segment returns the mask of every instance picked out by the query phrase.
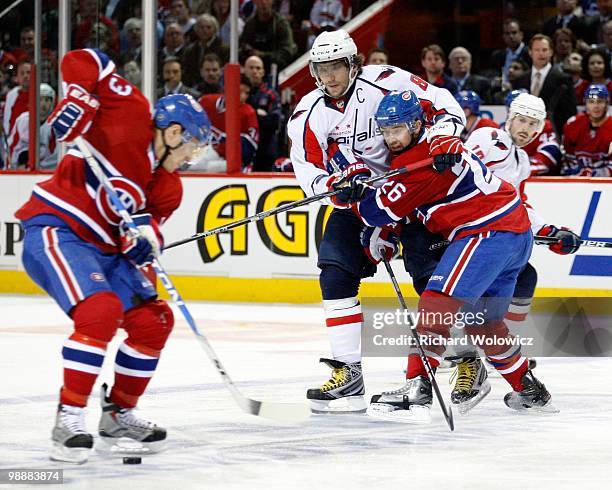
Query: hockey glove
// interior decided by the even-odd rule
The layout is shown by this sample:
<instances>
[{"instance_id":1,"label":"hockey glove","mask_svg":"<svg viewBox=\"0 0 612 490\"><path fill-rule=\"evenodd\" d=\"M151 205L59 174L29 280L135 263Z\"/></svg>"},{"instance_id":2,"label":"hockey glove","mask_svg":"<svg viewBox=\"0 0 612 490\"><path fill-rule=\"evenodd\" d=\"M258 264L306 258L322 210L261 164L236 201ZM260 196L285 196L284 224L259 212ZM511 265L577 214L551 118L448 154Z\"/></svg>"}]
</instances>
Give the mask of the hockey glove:
<instances>
[{"instance_id":1,"label":"hockey glove","mask_svg":"<svg viewBox=\"0 0 612 490\"><path fill-rule=\"evenodd\" d=\"M371 262L378 264L384 258L388 261L392 259L398 253L399 249L398 240L399 242L399 223L394 223L380 227L365 227L361 233L361 243L364 248L365 253Z\"/></svg>"},{"instance_id":2,"label":"hockey glove","mask_svg":"<svg viewBox=\"0 0 612 490\"><path fill-rule=\"evenodd\" d=\"M371 171L364 162L357 162L347 166L343 171L332 174L327 180L326 185L329 190L336 190L340 189L339 193L331 197L330 200L333 206L339 208L348 208L353 203L361 200L366 192L370 187L362 182L371 176Z\"/></svg>"},{"instance_id":3,"label":"hockey glove","mask_svg":"<svg viewBox=\"0 0 612 490\"><path fill-rule=\"evenodd\" d=\"M151 214L146 214L132 215L132 219L139 232L139 236L135 237L129 231L127 224L123 221L119 224L121 251L132 263L138 267L143 267L153 262L153 260L159 256L162 247L160 234L156 222L152 218Z\"/></svg>"},{"instance_id":4,"label":"hockey glove","mask_svg":"<svg viewBox=\"0 0 612 490\"><path fill-rule=\"evenodd\" d=\"M64 141L69 142L88 131L100 105L97 99L79 87L74 85L69 85L67 93L65 97L58 105L49 117L48 121L52 126L58 141Z\"/></svg>"},{"instance_id":5,"label":"hockey glove","mask_svg":"<svg viewBox=\"0 0 612 490\"><path fill-rule=\"evenodd\" d=\"M549 244L549 249L558 254L564 255L575 253L579 249L581 241L580 237L565 227L558 228L553 225L546 225L540 229L537 235L539 235L557 238L559 241L556 243Z\"/></svg>"},{"instance_id":6,"label":"hockey glove","mask_svg":"<svg viewBox=\"0 0 612 490\"><path fill-rule=\"evenodd\" d=\"M433 167L438 172L443 172L457 163L461 161L462 155L465 149L461 140L458 136L462 127L452 122L442 122L432 126L427 133L427 141L430 146L430 153L434 160Z\"/></svg>"},{"instance_id":7,"label":"hockey glove","mask_svg":"<svg viewBox=\"0 0 612 490\"><path fill-rule=\"evenodd\" d=\"M278 172L293 172L293 167L291 159L286 157L280 157L275 160L274 165L274 170Z\"/></svg>"}]
</instances>

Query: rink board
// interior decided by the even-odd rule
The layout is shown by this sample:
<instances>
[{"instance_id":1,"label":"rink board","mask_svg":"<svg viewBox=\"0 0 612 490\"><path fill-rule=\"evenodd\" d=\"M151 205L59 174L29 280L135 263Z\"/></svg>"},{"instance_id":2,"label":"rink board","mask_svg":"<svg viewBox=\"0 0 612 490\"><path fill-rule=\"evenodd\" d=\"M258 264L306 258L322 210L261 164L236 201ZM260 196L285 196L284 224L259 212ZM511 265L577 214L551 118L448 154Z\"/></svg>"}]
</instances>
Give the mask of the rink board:
<instances>
[{"instance_id":1,"label":"rink board","mask_svg":"<svg viewBox=\"0 0 612 490\"><path fill-rule=\"evenodd\" d=\"M194 243L186 244L166 252L162 258L164 267L171 273L179 290L186 298L223 301L320 302L316 261L317 249L330 210L316 203ZM304 197L295 179L287 175L271 177L266 175L231 177L194 175L183 177L184 194L181 206L162 229L167 243L171 242ZM550 223L567 226L590 240L612 240L612 179L589 179L537 178L528 182L526 189L530 202ZM542 246L536 246L531 261L538 271L538 296L612 296L612 253L591 248L583 248L575 256L558 256ZM24 272L20 261L22 230L13 213L29 196L33 184L46 175L2 175L0 183L0 293L41 293ZM386 272L379 270L376 276L365 281L360 293L369 296L388 296L391 292ZM402 282L410 283L408 276L401 268L401 262L396 262L395 267ZM415 294L408 285L407 294Z\"/></svg>"}]
</instances>

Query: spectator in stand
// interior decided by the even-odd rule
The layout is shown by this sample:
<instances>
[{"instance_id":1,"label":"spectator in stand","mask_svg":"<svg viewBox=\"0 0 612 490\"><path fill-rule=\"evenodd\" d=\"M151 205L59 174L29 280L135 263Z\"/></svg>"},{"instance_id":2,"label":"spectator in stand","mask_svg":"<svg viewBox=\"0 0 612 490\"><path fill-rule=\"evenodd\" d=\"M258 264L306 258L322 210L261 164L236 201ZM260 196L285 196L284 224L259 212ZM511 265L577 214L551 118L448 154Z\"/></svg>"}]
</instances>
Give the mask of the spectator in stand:
<instances>
[{"instance_id":1,"label":"spectator in stand","mask_svg":"<svg viewBox=\"0 0 612 490\"><path fill-rule=\"evenodd\" d=\"M15 122L19 115L28 110L29 90L29 84L31 65L28 61L21 61L17 66L16 79L17 85L7 93L3 116L3 129L6 136L10 135L14 126Z\"/></svg>"},{"instance_id":2,"label":"spectator in stand","mask_svg":"<svg viewBox=\"0 0 612 490\"><path fill-rule=\"evenodd\" d=\"M193 28L196 23L196 19L192 16L188 6L185 0L173 0L171 5L170 16L180 27L183 35L187 35L188 32Z\"/></svg>"},{"instance_id":3,"label":"spectator in stand","mask_svg":"<svg viewBox=\"0 0 612 490\"><path fill-rule=\"evenodd\" d=\"M259 56L264 62L266 70L270 72L271 64L276 64L279 72L289 64L296 52L297 48L294 42L291 28L287 20L273 9L273 0L253 0L257 9L255 15L248 20L240 37L240 43L241 59L244 60L251 56Z\"/></svg>"},{"instance_id":4,"label":"spectator in stand","mask_svg":"<svg viewBox=\"0 0 612 490\"><path fill-rule=\"evenodd\" d=\"M459 92L455 97L460 106L464 111L466 118L466 125L460 136L462 141L465 142L475 130L485 127L499 128L500 127L496 122L491 119L486 117L482 117L480 107L482 101L479 95L474 90L464 90Z\"/></svg>"},{"instance_id":5,"label":"spectator in stand","mask_svg":"<svg viewBox=\"0 0 612 490\"><path fill-rule=\"evenodd\" d=\"M568 56L576 49L576 37L572 31L567 28L560 28L555 31L553 38L553 45L554 51L552 63L556 67L561 70L563 70L563 65Z\"/></svg>"},{"instance_id":6,"label":"spectator in stand","mask_svg":"<svg viewBox=\"0 0 612 490\"><path fill-rule=\"evenodd\" d=\"M259 142L254 163L254 171L272 171L272 165L278 154L278 134L282 117L279 94L265 80L264 62L257 56L251 56L244 63L244 73L251 83L250 95L247 102L256 110L259 128Z\"/></svg>"},{"instance_id":7,"label":"spectator in stand","mask_svg":"<svg viewBox=\"0 0 612 490\"><path fill-rule=\"evenodd\" d=\"M40 84L39 113L39 118L40 128L39 132L40 156L37 162L37 168L45 170L49 170L56 167L58 159L58 149L54 132L51 126L46 120L54 108L56 97L54 89L46 83ZM25 110L16 120L12 131L8 139L10 163L10 168L15 169L27 166L29 157L29 121L30 113Z\"/></svg>"},{"instance_id":8,"label":"spectator in stand","mask_svg":"<svg viewBox=\"0 0 612 490\"><path fill-rule=\"evenodd\" d=\"M140 89L142 79L140 66L137 61L133 60L126 63L123 67L122 74L124 78L134 85Z\"/></svg>"},{"instance_id":9,"label":"spectator in stand","mask_svg":"<svg viewBox=\"0 0 612 490\"><path fill-rule=\"evenodd\" d=\"M41 68L40 66L41 77L40 82L50 85L55 91L57 87L57 78L58 74L57 65L57 57L55 52L49 49L42 49L41 58Z\"/></svg>"},{"instance_id":10,"label":"spectator in stand","mask_svg":"<svg viewBox=\"0 0 612 490\"><path fill-rule=\"evenodd\" d=\"M96 21L93 24L91 28L90 35L85 41L85 47L92 49L99 49L110 57L115 63L119 64L119 52L113 48L113 33L110 27L104 23Z\"/></svg>"},{"instance_id":11,"label":"spectator in stand","mask_svg":"<svg viewBox=\"0 0 612 490\"><path fill-rule=\"evenodd\" d=\"M475 91L485 102L490 102L490 98L491 84L489 80L483 76L471 74L472 58L471 54L465 47L454 47L449 54L449 67L453 81L456 83L458 91Z\"/></svg>"},{"instance_id":12,"label":"spectator in stand","mask_svg":"<svg viewBox=\"0 0 612 490\"><path fill-rule=\"evenodd\" d=\"M167 23L164 32L163 43L163 47L158 51L157 56L158 75L161 80L162 74L162 66L165 59L169 57L175 57L181 59L185 48L185 38L181 28L177 22L172 21Z\"/></svg>"},{"instance_id":13,"label":"spectator in stand","mask_svg":"<svg viewBox=\"0 0 612 490\"><path fill-rule=\"evenodd\" d=\"M531 64L531 59L528 52L528 48L523 41L524 35L521 29L520 23L515 19L506 19L503 23L503 37L505 48L493 51L491 58L493 67L496 72L502 74L502 83L507 85L508 79L508 73L511 63L517 59L522 59L529 67Z\"/></svg>"},{"instance_id":14,"label":"spectator in stand","mask_svg":"<svg viewBox=\"0 0 612 490\"><path fill-rule=\"evenodd\" d=\"M583 59L582 66L582 79L575 88L576 99L581 101L585 99L585 93L588 87L593 84L598 84L605 85L608 91L612 94L612 72L610 66L610 56L602 49L596 48L590 50Z\"/></svg>"},{"instance_id":15,"label":"spectator in stand","mask_svg":"<svg viewBox=\"0 0 612 490\"><path fill-rule=\"evenodd\" d=\"M34 62L34 56L35 32L33 26L24 26L20 32L20 46L11 50L11 54L15 60L16 64L22 61Z\"/></svg>"},{"instance_id":16,"label":"spectator in stand","mask_svg":"<svg viewBox=\"0 0 612 490\"><path fill-rule=\"evenodd\" d=\"M581 75L582 73L582 64L583 58L581 54L577 52L572 52L566 59L563 64L562 70L571 76L574 86L575 90L582 81ZM577 96L576 101L580 100Z\"/></svg>"},{"instance_id":17,"label":"spectator in stand","mask_svg":"<svg viewBox=\"0 0 612 490\"><path fill-rule=\"evenodd\" d=\"M531 170L531 175L558 175L562 159L562 153L551 121L547 118L545 121L543 130L538 136L527 145L523 149L529 157ZM509 93L505 101L506 108L508 111L513 100L522 93L527 93L526 89L518 89Z\"/></svg>"},{"instance_id":18,"label":"spectator in stand","mask_svg":"<svg viewBox=\"0 0 612 490\"><path fill-rule=\"evenodd\" d=\"M200 72L201 77L203 81L196 85L194 89L202 95L220 93L223 91L222 78L222 67L220 58L215 53L211 53L204 56Z\"/></svg>"},{"instance_id":19,"label":"spectator in stand","mask_svg":"<svg viewBox=\"0 0 612 490\"><path fill-rule=\"evenodd\" d=\"M227 61L229 53L228 46L224 44L218 35L219 24L216 18L209 14L202 14L197 17L196 22L193 28L198 39L186 47L183 54L182 61L184 69L184 79L186 84L190 86L194 86L198 78L203 59L206 54L213 53L217 55L222 60L223 64Z\"/></svg>"},{"instance_id":20,"label":"spectator in stand","mask_svg":"<svg viewBox=\"0 0 612 490\"><path fill-rule=\"evenodd\" d=\"M612 0L597 0L598 13L592 16L586 17L585 21L586 25L585 36L585 40L590 44L600 44L604 42L604 36L603 29L606 23L612 20Z\"/></svg>"},{"instance_id":21,"label":"spectator in stand","mask_svg":"<svg viewBox=\"0 0 612 490\"><path fill-rule=\"evenodd\" d=\"M492 96L492 103L497 105L504 104L508 94L514 89L513 86L516 80L522 76L529 70L529 66L521 59L516 59L511 64L508 73L508 82L501 89L496 91Z\"/></svg>"},{"instance_id":22,"label":"spectator in stand","mask_svg":"<svg viewBox=\"0 0 612 490\"><path fill-rule=\"evenodd\" d=\"M230 17L230 0L212 0L212 13L217 20L220 26L218 35L225 44L229 45L230 43L231 28ZM237 21L238 35L240 36L243 30L245 22L242 18L238 17Z\"/></svg>"},{"instance_id":23,"label":"spectator in stand","mask_svg":"<svg viewBox=\"0 0 612 490\"><path fill-rule=\"evenodd\" d=\"M165 58L162 67L162 74L164 83L163 87L158 89L157 94L158 99L165 96L175 94L187 94L197 99L200 95L199 93L187 86L182 81L182 68L180 60L175 57Z\"/></svg>"},{"instance_id":24,"label":"spectator in stand","mask_svg":"<svg viewBox=\"0 0 612 490\"><path fill-rule=\"evenodd\" d=\"M366 65L389 65L389 54L385 49L381 48L373 48L369 53L367 58Z\"/></svg>"},{"instance_id":25,"label":"spectator in stand","mask_svg":"<svg viewBox=\"0 0 612 490\"><path fill-rule=\"evenodd\" d=\"M610 95L606 86L594 84L589 86L585 94L585 100L586 112L571 118L564 127L563 136L563 144L565 151L565 159L561 174L566 175L575 175L595 177L612 177L612 171L612 116L607 116Z\"/></svg>"},{"instance_id":26,"label":"spectator in stand","mask_svg":"<svg viewBox=\"0 0 612 490\"><path fill-rule=\"evenodd\" d=\"M604 42L595 47L602 49L612 58L612 19L604 25L603 30L603 38ZM611 67L612 69L612 62Z\"/></svg>"},{"instance_id":27,"label":"spectator in stand","mask_svg":"<svg viewBox=\"0 0 612 490\"><path fill-rule=\"evenodd\" d=\"M250 82L246 76L242 75L240 79L240 103L239 110L240 114L242 167L243 172L247 173L252 171L253 163L258 146L259 138L258 134L259 130L256 112L247 102L251 89ZM220 158L225 159L226 155L225 142L226 138L225 127L225 99L223 94L212 94L203 96L198 100L209 117L211 124L213 154L206 157L215 162ZM192 165L191 169L210 171L208 161Z\"/></svg>"},{"instance_id":28,"label":"spectator in stand","mask_svg":"<svg viewBox=\"0 0 612 490\"><path fill-rule=\"evenodd\" d=\"M302 24L302 28L309 31L308 46L311 46L317 36L324 31L333 31L339 28L351 18L352 10L350 0L315 0L313 3L309 20L304 20Z\"/></svg>"},{"instance_id":29,"label":"spectator in stand","mask_svg":"<svg viewBox=\"0 0 612 490\"><path fill-rule=\"evenodd\" d=\"M142 30L142 20L133 17L126 20L122 30L122 48L120 54L120 65L133 60L140 62L141 60L142 42L142 38L141 34Z\"/></svg>"},{"instance_id":30,"label":"spectator in stand","mask_svg":"<svg viewBox=\"0 0 612 490\"><path fill-rule=\"evenodd\" d=\"M585 32L585 20L583 17L576 15L577 0L556 0L557 13L555 16L551 17L544 22L542 29L542 33L552 38L553 38L557 30L564 28L569 29L574 34L576 38L584 38Z\"/></svg>"},{"instance_id":31,"label":"spectator in stand","mask_svg":"<svg viewBox=\"0 0 612 490\"><path fill-rule=\"evenodd\" d=\"M425 80L431 84L449 90L454 96L457 92L457 87L455 82L447 75L444 72L446 64L446 58L444 52L440 46L436 44L432 44L423 48L421 52L421 64L425 71Z\"/></svg>"},{"instance_id":32,"label":"spectator in stand","mask_svg":"<svg viewBox=\"0 0 612 490\"><path fill-rule=\"evenodd\" d=\"M107 26L111 33L111 39L109 46L113 53L119 53L120 49L119 32L112 20L104 16L98 10L98 0L79 0L79 5L76 12L77 16L77 26L74 34L73 49L80 49L88 47L97 47L97 42L95 37L96 33L92 33L92 29L95 23L99 22Z\"/></svg>"},{"instance_id":33,"label":"spectator in stand","mask_svg":"<svg viewBox=\"0 0 612 490\"><path fill-rule=\"evenodd\" d=\"M513 84L514 88L525 88L532 94L542 98L546 105L549 117L553 122L557 134L561 134L563 126L568 119L576 113L576 103L575 92L571 77L556 68L552 67L551 61L553 56L552 41L549 37L542 34L536 34L529 42L529 51L533 64L531 69Z\"/></svg>"}]
</instances>

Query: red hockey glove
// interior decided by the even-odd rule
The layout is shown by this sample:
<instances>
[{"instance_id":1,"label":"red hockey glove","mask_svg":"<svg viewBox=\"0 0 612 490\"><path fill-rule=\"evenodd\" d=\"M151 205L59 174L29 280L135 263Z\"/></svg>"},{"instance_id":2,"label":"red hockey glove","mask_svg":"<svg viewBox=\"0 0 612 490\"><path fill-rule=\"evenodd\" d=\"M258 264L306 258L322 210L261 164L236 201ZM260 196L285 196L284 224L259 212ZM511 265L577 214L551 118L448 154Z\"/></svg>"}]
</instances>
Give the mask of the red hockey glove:
<instances>
[{"instance_id":1,"label":"red hockey glove","mask_svg":"<svg viewBox=\"0 0 612 490\"><path fill-rule=\"evenodd\" d=\"M274 165L274 170L278 172L293 172L293 167L291 159L286 157L280 157L275 160Z\"/></svg>"},{"instance_id":2,"label":"red hockey glove","mask_svg":"<svg viewBox=\"0 0 612 490\"><path fill-rule=\"evenodd\" d=\"M334 207L343 208L348 208L351 204L360 200L370 186L362 182L371 176L371 172L365 163L358 161L347 166L343 171L332 174L328 179L326 183L328 190L336 190L341 189L341 192L330 198Z\"/></svg>"},{"instance_id":3,"label":"red hockey glove","mask_svg":"<svg viewBox=\"0 0 612 490\"><path fill-rule=\"evenodd\" d=\"M433 165L434 169L438 172L443 172L448 168L461 161L462 155L465 150L464 146L461 140L457 135L462 127L452 122L441 122L434 125L428 130L427 137L427 141L430 146L430 153L434 160Z\"/></svg>"},{"instance_id":4,"label":"red hockey glove","mask_svg":"<svg viewBox=\"0 0 612 490\"><path fill-rule=\"evenodd\" d=\"M132 263L138 267L145 266L152 263L154 259L160 255L162 244L161 235L155 221L149 213L132 215L132 219L140 234L138 237L134 237L129 231L127 224L123 220L119 225L120 241L121 251Z\"/></svg>"},{"instance_id":5,"label":"red hockey glove","mask_svg":"<svg viewBox=\"0 0 612 490\"><path fill-rule=\"evenodd\" d=\"M392 259L399 251L399 223L394 223L380 227L365 227L361 233L361 243L364 248L365 253L371 262L378 264L384 258L388 261Z\"/></svg>"},{"instance_id":6,"label":"red hockey glove","mask_svg":"<svg viewBox=\"0 0 612 490\"><path fill-rule=\"evenodd\" d=\"M553 243L549 245L549 249L555 253L563 255L576 253L580 246L580 237L567 228L565 227L558 228L552 225L546 225L540 229L537 235L552 237L560 239L557 243Z\"/></svg>"},{"instance_id":7,"label":"red hockey glove","mask_svg":"<svg viewBox=\"0 0 612 490\"><path fill-rule=\"evenodd\" d=\"M69 142L88 131L100 105L97 99L90 94L79 87L74 85L69 85L67 93L65 97L58 105L49 117L48 121L52 126L58 141L64 141Z\"/></svg>"}]
</instances>

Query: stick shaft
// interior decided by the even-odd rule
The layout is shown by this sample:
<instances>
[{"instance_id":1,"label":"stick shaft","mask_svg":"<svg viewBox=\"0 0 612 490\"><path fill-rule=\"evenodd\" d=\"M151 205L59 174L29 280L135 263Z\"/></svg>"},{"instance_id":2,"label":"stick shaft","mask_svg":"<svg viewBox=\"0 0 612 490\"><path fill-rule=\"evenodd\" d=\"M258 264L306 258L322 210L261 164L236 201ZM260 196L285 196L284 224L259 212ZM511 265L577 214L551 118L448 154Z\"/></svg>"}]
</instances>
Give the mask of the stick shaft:
<instances>
[{"instance_id":1,"label":"stick shaft","mask_svg":"<svg viewBox=\"0 0 612 490\"><path fill-rule=\"evenodd\" d=\"M164 247L164 251L193 241L200 240L213 235L226 232L232 229L276 215L335 195L342 191L338 190L330 191L305 198L301 200L288 203L269 210L262 211L256 214L219 227L214 228L171 243ZM380 175L372 177L364 182L368 184L393 177L431 164L432 159L428 158L407 166L392 170Z\"/></svg>"},{"instance_id":2,"label":"stick shaft","mask_svg":"<svg viewBox=\"0 0 612 490\"><path fill-rule=\"evenodd\" d=\"M439 389L439 386L435 378L435 374L424 351L417 333L414 328L410 328L410 331L414 339L422 361L426 369L437 399L446 421L451 431L454 431L454 424L452 410L448 407L446 405ZM400 304L403 309L407 311L407 306L393 270L389 262L383 255L383 262L390 278Z\"/></svg>"}]
</instances>

